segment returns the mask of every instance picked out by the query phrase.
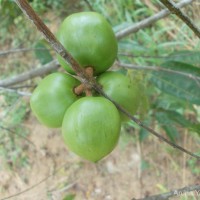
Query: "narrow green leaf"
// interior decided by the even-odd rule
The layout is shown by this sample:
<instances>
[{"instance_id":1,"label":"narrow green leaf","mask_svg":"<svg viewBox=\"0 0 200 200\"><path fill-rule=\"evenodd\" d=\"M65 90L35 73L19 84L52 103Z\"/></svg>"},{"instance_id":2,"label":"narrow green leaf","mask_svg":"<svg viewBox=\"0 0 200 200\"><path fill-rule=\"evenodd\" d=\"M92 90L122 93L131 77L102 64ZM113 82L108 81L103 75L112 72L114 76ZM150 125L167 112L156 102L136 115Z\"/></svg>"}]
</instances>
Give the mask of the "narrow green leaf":
<instances>
[{"instance_id":1,"label":"narrow green leaf","mask_svg":"<svg viewBox=\"0 0 200 200\"><path fill-rule=\"evenodd\" d=\"M170 95L166 93L162 93L161 95L156 98L155 102L152 103L151 106L154 109L161 109L175 111L181 113L182 113L187 109L192 110L190 111L195 112L195 110L193 106L193 104L189 104L181 99L177 99L177 97Z\"/></svg>"},{"instance_id":2,"label":"narrow green leaf","mask_svg":"<svg viewBox=\"0 0 200 200\"><path fill-rule=\"evenodd\" d=\"M132 24L127 22L123 22L113 27L114 32L117 33L117 32L126 28Z\"/></svg>"},{"instance_id":3,"label":"narrow green leaf","mask_svg":"<svg viewBox=\"0 0 200 200\"><path fill-rule=\"evenodd\" d=\"M171 141L176 142L174 141L178 138L179 134L175 126L174 127L174 122L169 118L168 117L166 113L164 112L157 112L156 115L155 114L157 120L161 126L165 131L167 135L170 139Z\"/></svg>"},{"instance_id":4,"label":"narrow green leaf","mask_svg":"<svg viewBox=\"0 0 200 200\"><path fill-rule=\"evenodd\" d=\"M136 87L137 85L137 93L138 99L137 97L137 102L136 101L133 103L137 103L138 107L137 112L137 113L142 121L143 120L147 114L149 110L149 101L147 93L147 90L149 90L145 84L144 83L144 77L143 73L139 72L133 72L132 70L128 70L127 73L130 79L131 79L132 85L133 83Z\"/></svg>"},{"instance_id":5,"label":"narrow green leaf","mask_svg":"<svg viewBox=\"0 0 200 200\"><path fill-rule=\"evenodd\" d=\"M138 42L134 41L127 40L123 40L118 43L119 47L119 52L129 52L140 53L144 53L146 50L146 48L140 45Z\"/></svg>"},{"instance_id":6,"label":"narrow green leaf","mask_svg":"<svg viewBox=\"0 0 200 200\"><path fill-rule=\"evenodd\" d=\"M149 133L146 129L142 128L141 129L139 132L139 138L140 142L144 141L149 135Z\"/></svg>"},{"instance_id":7,"label":"narrow green leaf","mask_svg":"<svg viewBox=\"0 0 200 200\"><path fill-rule=\"evenodd\" d=\"M44 40L41 40L37 42L35 46L35 48L39 49L37 50L35 50L35 54L37 58L38 60L39 58L40 63L43 65L53 60L52 56L51 56L50 52L47 48L47 46Z\"/></svg>"},{"instance_id":8,"label":"narrow green leaf","mask_svg":"<svg viewBox=\"0 0 200 200\"><path fill-rule=\"evenodd\" d=\"M174 61L178 61L183 62L197 66L200 66L200 51L177 51L170 55L168 59Z\"/></svg>"},{"instance_id":9,"label":"narrow green leaf","mask_svg":"<svg viewBox=\"0 0 200 200\"><path fill-rule=\"evenodd\" d=\"M185 118L186 117L182 115L177 112L173 111L167 111L166 113L168 117L169 118L173 121L182 126L189 129L190 130L195 132L199 134L200 134L200 124L198 123L191 122L191 121Z\"/></svg>"},{"instance_id":10,"label":"narrow green leaf","mask_svg":"<svg viewBox=\"0 0 200 200\"><path fill-rule=\"evenodd\" d=\"M75 198L75 194L70 194L66 195L63 199L64 200L74 200Z\"/></svg>"},{"instance_id":11,"label":"narrow green leaf","mask_svg":"<svg viewBox=\"0 0 200 200\"><path fill-rule=\"evenodd\" d=\"M165 72L167 71L155 71L157 72L152 72L152 76L150 80L154 85L164 92L177 97L190 103L200 105L200 81L194 78L180 74ZM183 63L171 61L167 62L165 62L162 66L166 68L184 72L185 73L189 73L195 77L196 76L200 77L200 69L191 65Z\"/></svg>"},{"instance_id":12,"label":"narrow green leaf","mask_svg":"<svg viewBox=\"0 0 200 200\"><path fill-rule=\"evenodd\" d=\"M174 61L168 60L170 61L167 61L160 65L163 67L174 70L190 74L194 76L196 76L200 77L200 69L199 67L195 67L194 65L189 64L179 61Z\"/></svg>"},{"instance_id":13,"label":"narrow green leaf","mask_svg":"<svg viewBox=\"0 0 200 200\"><path fill-rule=\"evenodd\" d=\"M181 46L185 45L185 42L179 41L171 41L169 42L165 42L158 44L158 49L161 49L169 47L169 48L174 47L180 45L178 46L183 45Z\"/></svg>"},{"instance_id":14,"label":"narrow green leaf","mask_svg":"<svg viewBox=\"0 0 200 200\"><path fill-rule=\"evenodd\" d=\"M143 171L150 168L150 166L149 162L145 161L147 160L142 160L141 165L140 167L142 171Z\"/></svg>"},{"instance_id":15,"label":"narrow green leaf","mask_svg":"<svg viewBox=\"0 0 200 200\"><path fill-rule=\"evenodd\" d=\"M127 69L123 68L119 68L121 69L117 70L117 72L123 74L123 75L127 75Z\"/></svg>"}]
</instances>

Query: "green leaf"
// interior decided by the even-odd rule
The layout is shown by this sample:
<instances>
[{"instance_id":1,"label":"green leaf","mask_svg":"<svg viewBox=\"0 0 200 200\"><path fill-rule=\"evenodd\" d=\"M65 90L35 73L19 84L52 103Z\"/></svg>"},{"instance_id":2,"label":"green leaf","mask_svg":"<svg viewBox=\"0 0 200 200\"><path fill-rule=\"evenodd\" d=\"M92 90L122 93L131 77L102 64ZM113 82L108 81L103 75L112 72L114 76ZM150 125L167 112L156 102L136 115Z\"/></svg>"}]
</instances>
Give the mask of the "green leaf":
<instances>
[{"instance_id":1,"label":"green leaf","mask_svg":"<svg viewBox=\"0 0 200 200\"><path fill-rule=\"evenodd\" d=\"M64 200L74 200L75 198L75 194L70 194L66 195L63 199Z\"/></svg>"},{"instance_id":2,"label":"green leaf","mask_svg":"<svg viewBox=\"0 0 200 200\"><path fill-rule=\"evenodd\" d=\"M174 125L173 119L172 121L165 112L157 112L155 115L157 120L160 124L162 128L163 128L170 139L171 141L176 142L174 141L178 138L179 134L175 126Z\"/></svg>"},{"instance_id":3,"label":"green leaf","mask_svg":"<svg viewBox=\"0 0 200 200\"><path fill-rule=\"evenodd\" d=\"M155 71L157 72L152 72L152 76L150 80L154 85L164 92L177 97L190 103L200 105L200 83L197 79L193 79L188 76L183 75L181 74L171 73L164 71ZM171 61L165 63L161 65L165 68L172 69L178 71L180 71L186 73L190 73L191 75L200 77L200 69L191 65L183 63Z\"/></svg>"},{"instance_id":4,"label":"green leaf","mask_svg":"<svg viewBox=\"0 0 200 200\"><path fill-rule=\"evenodd\" d=\"M165 63L161 64L162 67L166 67L165 68L174 70L190 74L194 76L196 76L200 77L200 69L199 67L195 67L194 65L189 64L179 61L166 61Z\"/></svg>"},{"instance_id":5,"label":"green leaf","mask_svg":"<svg viewBox=\"0 0 200 200\"><path fill-rule=\"evenodd\" d=\"M52 56L51 56L50 52L47 48L47 45L45 41L43 40L41 40L37 42L35 46L35 48L40 49L42 50L35 50L35 54L37 58L38 60L39 58L40 63L43 65L53 60Z\"/></svg>"},{"instance_id":6,"label":"green leaf","mask_svg":"<svg viewBox=\"0 0 200 200\"><path fill-rule=\"evenodd\" d=\"M117 70L117 72L123 74L123 75L127 75L127 69L123 68L119 68L121 69Z\"/></svg>"},{"instance_id":7,"label":"green leaf","mask_svg":"<svg viewBox=\"0 0 200 200\"><path fill-rule=\"evenodd\" d=\"M145 161L147 160L142 160L141 165L140 167L142 171L143 171L150 168L150 166L149 162Z\"/></svg>"},{"instance_id":8,"label":"green leaf","mask_svg":"<svg viewBox=\"0 0 200 200\"><path fill-rule=\"evenodd\" d=\"M161 109L175 111L181 113L182 113L187 109L193 112L195 112L195 110L192 104L189 104L181 99L180 100L173 96L165 93L163 93L157 97L155 101L151 104L151 107L154 109Z\"/></svg>"},{"instance_id":9,"label":"green leaf","mask_svg":"<svg viewBox=\"0 0 200 200\"><path fill-rule=\"evenodd\" d=\"M140 142L144 141L149 135L149 133L146 129L142 128L141 129L139 132L139 138Z\"/></svg>"},{"instance_id":10,"label":"green leaf","mask_svg":"<svg viewBox=\"0 0 200 200\"><path fill-rule=\"evenodd\" d=\"M113 27L114 32L116 33L121 30L123 30L131 25L131 23L126 22L122 22L124 23L121 23Z\"/></svg>"},{"instance_id":11,"label":"green leaf","mask_svg":"<svg viewBox=\"0 0 200 200\"><path fill-rule=\"evenodd\" d=\"M146 52L146 48L140 45L138 42L134 41L127 40L123 40L118 43L119 47L119 52L132 52L137 53L135 52L139 53L143 53Z\"/></svg>"},{"instance_id":12,"label":"green leaf","mask_svg":"<svg viewBox=\"0 0 200 200\"><path fill-rule=\"evenodd\" d=\"M182 126L191 130L192 131L196 132L196 133L200 134L200 124L195 123L190 121L191 120L186 119L185 116L182 115L177 112L173 111L167 111L166 113L168 117L169 118L173 121Z\"/></svg>"},{"instance_id":13,"label":"green leaf","mask_svg":"<svg viewBox=\"0 0 200 200\"><path fill-rule=\"evenodd\" d=\"M136 85L137 87L137 96L138 94L137 102L134 102L138 104L137 114L138 114L141 120L142 120L147 117L146 116L149 110L149 101L147 93L147 90L149 90L144 83L144 77L143 73L139 72L133 72L132 70L128 70L127 73L129 77L131 80L132 84Z\"/></svg>"},{"instance_id":14,"label":"green leaf","mask_svg":"<svg viewBox=\"0 0 200 200\"><path fill-rule=\"evenodd\" d=\"M170 55L168 59L174 61L178 61L190 64L197 66L200 66L200 51L180 51L176 52Z\"/></svg>"},{"instance_id":15,"label":"green leaf","mask_svg":"<svg viewBox=\"0 0 200 200\"><path fill-rule=\"evenodd\" d=\"M169 48L173 47L173 48L180 45L184 46L185 44L185 42L181 41L172 41L168 42L165 42L158 44L158 48L159 50L165 48Z\"/></svg>"},{"instance_id":16,"label":"green leaf","mask_svg":"<svg viewBox=\"0 0 200 200\"><path fill-rule=\"evenodd\" d=\"M164 130L170 134L170 132L174 131L177 132L177 131L170 127L174 127L175 123L181 125L183 127L187 128L191 131L196 132L199 136L200 134L200 123L195 123L185 118L185 116L175 111L167 110L161 110L163 111L159 111L156 115L156 119L161 123ZM164 125L166 122L166 125L169 124L170 128L163 127L163 123Z\"/></svg>"},{"instance_id":17,"label":"green leaf","mask_svg":"<svg viewBox=\"0 0 200 200\"><path fill-rule=\"evenodd\" d=\"M185 127L189 127L191 124L192 123L188 120L182 115L174 111L166 111L165 113L167 114L168 118L169 118L173 121Z\"/></svg>"},{"instance_id":18,"label":"green leaf","mask_svg":"<svg viewBox=\"0 0 200 200\"><path fill-rule=\"evenodd\" d=\"M200 135L200 123L198 124L192 124L188 127L190 130L195 132L198 133L199 137Z\"/></svg>"}]
</instances>

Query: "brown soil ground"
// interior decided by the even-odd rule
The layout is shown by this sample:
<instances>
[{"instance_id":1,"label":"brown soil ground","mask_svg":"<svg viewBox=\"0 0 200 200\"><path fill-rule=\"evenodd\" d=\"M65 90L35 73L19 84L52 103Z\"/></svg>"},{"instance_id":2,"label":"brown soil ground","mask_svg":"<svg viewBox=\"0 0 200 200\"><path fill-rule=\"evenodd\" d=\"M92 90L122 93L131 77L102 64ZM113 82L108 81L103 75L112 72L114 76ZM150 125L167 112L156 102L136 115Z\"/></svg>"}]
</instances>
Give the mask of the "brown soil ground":
<instances>
[{"instance_id":1,"label":"brown soil ground","mask_svg":"<svg viewBox=\"0 0 200 200\"><path fill-rule=\"evenodd\" d=\"M0 175L0 199L25 190L31 187L32 188L18 196L15 196L10 199L17 200L62 200L68 194L76 194L75 200L130 200L133 198L139 198L148 195L165 192L174 189L186 186L187 185L199 183L200 177L192 174L187 164L188 156L172 149L152 136L140 145L131 135L133 131L128 134L123 134L117 147L111 154L97 164L90 163L78 157L67 150L63 142L59 129L49 129L39 124L33 116L30 116L24 125L30 130L29 140L33 142L35 146L29 144L27 148L27 153L29 157L29 166L12 171L6 168L1 168ZM182 146L193 151L198 148L199 150L199 145L193 138L185 134L182 142ZM146 169L141 170L141 160L145 160L149 165ZM175 199L181 199L179 196Z\"/></svg>"}]
</instances>

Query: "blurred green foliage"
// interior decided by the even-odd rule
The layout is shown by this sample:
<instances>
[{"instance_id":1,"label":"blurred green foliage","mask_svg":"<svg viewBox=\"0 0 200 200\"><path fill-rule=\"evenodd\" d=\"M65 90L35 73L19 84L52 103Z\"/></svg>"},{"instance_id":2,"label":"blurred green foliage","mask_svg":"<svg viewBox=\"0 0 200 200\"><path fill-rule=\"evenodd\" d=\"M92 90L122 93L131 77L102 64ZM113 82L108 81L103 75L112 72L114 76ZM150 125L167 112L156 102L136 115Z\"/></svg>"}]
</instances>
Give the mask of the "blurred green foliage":
<instances>
[{"instance_id":1,"label":"blurred green foliage","mask_svg":"<svg viewBox=\"0 0 200 200\"><path fill-rule=\"evenodd\" d=\"M27 136L28 135L28 131L22 124L27 113L28 107L24 100L19 95L14 92L10 92L0 91L0 98L1 96L4 100L4 104L0 106L4 108L0 119L0 154L4 159L5 163L4 164L10 168L26 166L28 163L28 155L27 155L25 150L27 147L27 142L28 141L24 140Z\"/></svg>"}]
</instances>

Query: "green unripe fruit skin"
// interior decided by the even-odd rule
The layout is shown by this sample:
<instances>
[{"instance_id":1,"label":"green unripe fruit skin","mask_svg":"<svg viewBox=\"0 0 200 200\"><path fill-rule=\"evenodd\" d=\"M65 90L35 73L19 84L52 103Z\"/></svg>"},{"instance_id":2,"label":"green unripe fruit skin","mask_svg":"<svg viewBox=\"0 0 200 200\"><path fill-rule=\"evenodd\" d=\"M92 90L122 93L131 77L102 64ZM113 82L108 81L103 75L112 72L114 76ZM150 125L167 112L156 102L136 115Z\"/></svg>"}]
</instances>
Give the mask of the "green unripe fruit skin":
<instances>
[{"instance_id":1,"label":"green unripe fruit skin","mask_svg":"<svg viewBox=\"0 0 200 200\"><path fill-rule=\"evenodd\" d=\"M134 114L135 114L138 108L139 104L138 93L138 89L136 85L134 85L128 77L120 73L114 72L109 71L104 73L97 78L97 82L101 85L104 92L113 100L121 106L126 110L133 115ZM126 115L121 112L120 113L120 114L122 122L129 120L129 119Z\"/></svg>"},{"instance_id":2,"label":"green unripe fruit skin","mask_svg":"<svg viewBox=\"0 0 200 200\"><path fill-rule=\"evenodd\" d=\"M65 19L59 28L57 35L57 38L66 49L77 61L81 66L85 68L89 66L93 67L95 75L99 74L107 70L114 62L117 55L117 41L113 31L109 24L103 16L95 12L82 12L80 13L76 13L69 16ZM61 56L57 56L59 62L69 73L74 74L74 72L66 63Z\"/></svg>"},{"instance_id":3,"label":"green unripe fruit skin","mask_svg":"<svg viewBox=\"0 0 200 200\"><path fill-rule=\"evenodd\" d=\"M55 128L60 127L62 124L63 118L65 113L67 109L72 103L78 99L78 98L73 92L73 88L78 85L80 84L80 82L74 78L66 74L60 73L54 73L47 76L42 80L34 91L31 97L30 102L31 108L33 112L37 118L40 122L48 127Z\"/></svg>"},{"instance_id":4,"label":"green unripe fruit skin","mask_svg":"<svg viewBox=\"0 0 200 200\"><path fill-rule=\"evenodd\" d=\"M71 105L66 112L63 121L62 128L62 132L64 139L65 143L69 149L81 157L92 162L96 162L104 157L110 153L114 148L117 144L120 132L120 127L121 125L119 113L115 106L108 100L102 97L83 97Z\"/></svg>"}]
</instances>

